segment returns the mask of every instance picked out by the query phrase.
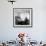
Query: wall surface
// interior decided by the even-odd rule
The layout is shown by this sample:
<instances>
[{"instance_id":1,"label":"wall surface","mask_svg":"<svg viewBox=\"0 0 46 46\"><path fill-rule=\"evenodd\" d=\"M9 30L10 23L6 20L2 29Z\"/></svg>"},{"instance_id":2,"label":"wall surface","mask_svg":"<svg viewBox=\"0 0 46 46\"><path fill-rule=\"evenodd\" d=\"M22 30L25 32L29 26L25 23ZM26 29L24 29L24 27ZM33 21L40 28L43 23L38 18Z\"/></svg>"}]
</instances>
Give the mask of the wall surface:
<instances>
[{"instance_id":1,"label":"wall surface","mask_svg":"<svg viewBox=\"0 0 46 46\"><path fill-rule=\"evenodd\" d=\"M29 34L31 38L31 39L39 41L44 40L42 41L46 40L46 0L17 0L16 3L15 2L13 6L10 2L9 2L6 0L0 0L0 41L5 40L5 41L8 40L15 40L19 32L24 32ZM33 8L33 27L31 28L14 28L13 25L13 8Z\"/></svg>"}]
</instances>

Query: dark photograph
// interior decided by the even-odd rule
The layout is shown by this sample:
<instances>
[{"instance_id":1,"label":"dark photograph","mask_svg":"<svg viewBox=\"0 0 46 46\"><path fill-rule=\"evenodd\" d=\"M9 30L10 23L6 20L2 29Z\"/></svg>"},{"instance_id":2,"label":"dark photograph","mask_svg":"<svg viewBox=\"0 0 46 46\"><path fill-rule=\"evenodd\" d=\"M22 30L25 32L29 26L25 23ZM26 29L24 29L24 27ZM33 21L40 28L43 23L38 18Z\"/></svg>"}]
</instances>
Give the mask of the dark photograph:
<instances>
[{"instance_id":1,"label":"dark photograph","mask_svg":"<svg viewBox=\"0 0 46 46\"><path fill-rule=\"evenodd\" d=\"M13 26L31 26L31 8L14 8L13 11L14 12L13 15Z\"/></svg>"}]
</instances>

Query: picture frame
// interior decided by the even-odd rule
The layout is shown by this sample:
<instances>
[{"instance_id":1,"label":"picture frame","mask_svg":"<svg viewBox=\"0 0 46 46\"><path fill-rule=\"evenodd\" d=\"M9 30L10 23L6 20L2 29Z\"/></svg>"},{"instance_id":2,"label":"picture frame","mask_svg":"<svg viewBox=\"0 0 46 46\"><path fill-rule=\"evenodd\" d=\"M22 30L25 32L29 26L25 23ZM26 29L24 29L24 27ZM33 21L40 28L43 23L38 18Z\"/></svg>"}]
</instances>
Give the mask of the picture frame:
<instances>
[{"instance_id":1,"label":"picture frame","mask_svg":"<svg viewBox=\"0 0 46 46\"><path fill-rule=\"evenodd\" d=\"M32 15L33 17L33 9L31 8L13 8L13 25L14 29L16 27L32 27L33 23L32 24L33 20L32 22L33 18Z\"/></svg>"}]
</instances>

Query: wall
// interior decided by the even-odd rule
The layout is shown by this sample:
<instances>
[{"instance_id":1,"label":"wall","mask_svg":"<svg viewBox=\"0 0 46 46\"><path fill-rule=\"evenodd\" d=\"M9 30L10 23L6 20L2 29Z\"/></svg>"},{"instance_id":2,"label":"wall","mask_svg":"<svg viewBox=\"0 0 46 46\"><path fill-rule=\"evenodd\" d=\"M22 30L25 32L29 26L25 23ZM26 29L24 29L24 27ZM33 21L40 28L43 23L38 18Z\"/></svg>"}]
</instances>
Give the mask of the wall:
<instances>
[{"instance_id":1,"label":"wall","mask_svg":"<svg viewBox=\"0 0 46 46\"><path fill-rule=\"evenodd\" d=\"M46 1L44 0L17 0L16 3L15 2L13 6L10 2L9 2L6 0L0 0L0 41L5 40L5 41L8 40L15 40L19 32L24 32L28 33L33 40L35 40L39 41L44 40L42 41L46 40ZM25 7L29 8L33 8L33 27L31 28L14 28L13 25L13 8L27 8Z\"/></svg>"}]
</instances>

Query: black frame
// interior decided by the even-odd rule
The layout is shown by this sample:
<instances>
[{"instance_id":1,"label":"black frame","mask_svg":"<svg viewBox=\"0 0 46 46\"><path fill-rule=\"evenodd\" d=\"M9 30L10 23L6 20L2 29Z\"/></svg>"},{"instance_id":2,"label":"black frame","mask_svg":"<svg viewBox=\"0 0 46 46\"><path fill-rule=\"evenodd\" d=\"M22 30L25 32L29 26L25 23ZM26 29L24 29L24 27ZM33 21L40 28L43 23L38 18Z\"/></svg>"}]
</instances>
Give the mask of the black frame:
<instances>
[{"instance_id":1,"label":"black frame","mask_svg":"<svg viewBox=\"0 0 46 46\"><path fill-rule=\"evenodd\" d=\"M25 27L23 28L27 27L25 28L29 27L32 27L33 25L33 8L13 8L13 27L15 28L16 27L20 28ZM14 9L31 9L31 26L21 26L23 25L19 26L15 26L14 23Z\"/></svg>"}]
</instances>

